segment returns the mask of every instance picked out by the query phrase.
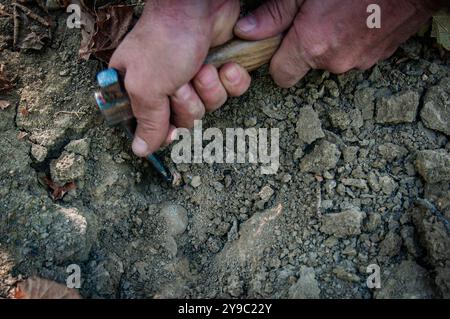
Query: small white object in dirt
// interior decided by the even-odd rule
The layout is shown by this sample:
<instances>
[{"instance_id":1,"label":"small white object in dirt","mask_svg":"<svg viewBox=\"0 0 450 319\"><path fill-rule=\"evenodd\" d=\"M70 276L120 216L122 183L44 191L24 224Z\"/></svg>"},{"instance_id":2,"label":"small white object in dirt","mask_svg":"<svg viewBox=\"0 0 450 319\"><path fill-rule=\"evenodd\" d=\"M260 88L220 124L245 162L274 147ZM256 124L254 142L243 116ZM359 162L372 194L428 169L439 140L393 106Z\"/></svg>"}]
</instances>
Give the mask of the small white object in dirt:
<instances>
[{"instance_id":1,"label":"small white object in dirt","mask_svg":"<svg viewBox=\"0 0 450 319\"><path fill-rule=\"evenodd\" d=\"M269 186L267 185L263 187L258 194L261 199L262 200L266 202L269 200L274 193L274 190Z\"/></svg>"},{"instance_id":2,"label":"small white object in dirt","mask_svg":"<svg viewBox=\"0 0 450 319\"><path fill-rule=\"evenodd\" d=\"M160 212L161 216L162 216L166 223L167 229L169 235L174 236L178 235L184 232L186 229L188 222L187 210L182 206L177 204L167 203L162 205Z\"/></svg>"},{"instance_id":3,"label":"small white object in dirt","mask_svg":"<svg viewBox=\"0 0 450 319\"><path fill-rule=\"evenodd\" d=\"M288 297L292 299L316 299L320 298L320 289L317 281L315 278L315 273L314 269L310 267L302 266L300 272L299 278L296 283L289 288Z\"/></svg>"},{"instance_id":4,"label":"small white object in dirt","mask_svg":"<svg viewBox=\"0 0 450 319\"><path fill-rule=\"evenodd\" d=\"M43 146L36 144L32 144L31 149L31 154L34 159L39 163L43 162L47 156L48 150Z\"/></svg>"},{"instance_id":5,"label":"small white object in dirt","mask_svg":"<svg viewBox=\"0 0 450 319\"><path fill-rule=\"evenodd\" d=\"M329 235L333 235L339 238L343 238L349 236L361 234L361 229L363 220L366 216L366 214L357 208L351 208L339 213L333 213L327 214L322 216L322 225L320 228L321 231Z\"/></svg>"},{"instance_id":6,"label":"small white object in dirt","mask_svg":"<svg viewBox=\"0 0 450 319\"><path fill-rule=\"evenodd\" d=\"M195 188L199 187L201 184L201 177L197 175L197 176L192 177L192 179L190 183L191 186Z\"/></svg>"}]
</instances>

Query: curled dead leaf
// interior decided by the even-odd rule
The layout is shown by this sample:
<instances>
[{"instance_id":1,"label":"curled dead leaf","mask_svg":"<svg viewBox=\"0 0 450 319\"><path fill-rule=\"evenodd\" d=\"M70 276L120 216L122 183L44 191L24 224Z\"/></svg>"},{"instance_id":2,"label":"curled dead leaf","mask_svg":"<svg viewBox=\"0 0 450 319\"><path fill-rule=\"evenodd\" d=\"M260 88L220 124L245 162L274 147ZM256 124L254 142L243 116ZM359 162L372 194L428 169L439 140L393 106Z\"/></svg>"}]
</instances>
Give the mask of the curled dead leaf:
<instances>
[{"instance_id":1,"label":"curled dead leaf","mask_svg":"<svg viewBox=\"0 0 450 319\"><path fill-rule=\"evenodd\" d=\"M117 47L131 28L133 24L133 20L134 6L130 5L124 5L104 6L95 11L84 5L82 5L82 40L80 46L80 57L87 60L92 53L100 61L108 62L112 54Z\"/></svg>"},{"instance_id":2,"label":"curled dead leaf","mask_svg":"<svg viewBox=\"0 0 450 319\"><path fill-rule=\"evenodd\" d=\"M72 289L62 284L49 280L36 277L31 277L24 281L19 282L16 287L14 293L14 298L17 299L81 299L81 297L76 289Z\"/></svg>"},{"instance_id":3,"label":"curled dead leaf","mask_svg":"<svg viewBox=\"0 0 450 319\"><path fill-rule=\"evenodd\" d=\"M42 179L43 184L49 187L51 191L50 195L54 201L58 200L63 198L66 193L76 188L76 184L73 181L65 184L66 185L61 186L54 182L48 177L44 176Z\"/></svg>"}]
</instances>

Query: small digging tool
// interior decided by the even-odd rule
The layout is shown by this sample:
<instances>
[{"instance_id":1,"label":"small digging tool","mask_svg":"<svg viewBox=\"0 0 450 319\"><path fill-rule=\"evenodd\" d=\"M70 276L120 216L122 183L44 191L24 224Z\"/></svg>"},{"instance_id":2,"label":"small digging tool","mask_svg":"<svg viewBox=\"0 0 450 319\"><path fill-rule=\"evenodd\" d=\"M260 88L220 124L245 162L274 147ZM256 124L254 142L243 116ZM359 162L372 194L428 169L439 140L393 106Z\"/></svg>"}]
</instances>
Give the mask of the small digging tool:
<instances>
[{"instance_id":1,"label":"small digging tool","mask_svg":"<svg viewBox=\"0 0 450 319\"><path fill-rule=\"evenodd\" d=\"M119 74L115 69L110 68L97 73L97 80L100 87L99 91L95 92L95 99L108 125L113 126L118 125L122 126L129 138L133 139L136 123L132 111L130 102ZM280 44L282 38L281 34L267 39L257 41L233 40L221 46L211 49L204 63L209 64L219 67L229 62L234 62L239 64L248 71L252 71L269 62L271 58ZM169 170L155 154L150 154L147 159L159 173L165 181L172 185L178 185L180 180L179 176L174 176L174 173Z\"/></svg>"}]
</instances>

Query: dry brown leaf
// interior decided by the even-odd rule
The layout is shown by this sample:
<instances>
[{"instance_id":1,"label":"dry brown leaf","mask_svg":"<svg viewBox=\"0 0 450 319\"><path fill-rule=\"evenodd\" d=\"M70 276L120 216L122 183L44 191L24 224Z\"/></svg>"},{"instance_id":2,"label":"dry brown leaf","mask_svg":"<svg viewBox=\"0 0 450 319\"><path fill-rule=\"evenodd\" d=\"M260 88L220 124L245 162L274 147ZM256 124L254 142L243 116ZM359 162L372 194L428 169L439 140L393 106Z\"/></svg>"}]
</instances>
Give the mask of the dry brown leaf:
<instances>
[{"instance_id":1,"label":"dry brown leaf","mask_svg":"<svg viewBox=\"0 0 450 319\"><path fill-rule=\"evenodd\" d=\"M62 284L42 278L33 277L23 281L22 281L16 286L14 294L14 299L81 299L81 297L76 289L72 289Z\"/></svg>"},{"instance_id":2,"label":"dry brown leaf","mask_svg":"<svg viewBox=\"0 0 450 319\"><path fill-rule=\"evenodd\" d=\"M45 41L49 38L48 35L42 34L38 34L34 32L31 32L27 34L27 35L18 45L19 48L24 49L40 50L44 47L45 43Z\"/></svg>"},{"instance_id":3,"label":"dry brown leaf","mask_svg":"<svg viewBox=\"0 0 450 319\"><path fill-rule=\"evenodd\" d=\"M2 92L7 91L13 88L13 86L11 82L8 78L5 71L5 66L2 64L0 64L0 92Z\"/></svg>"},{"instance_id":4,"label":"dry brown leaf","mask_svg":"<svg viewBox=\"0 0 450 319\"><path fill-rule=\"evenodd\" d=\"M133 23L134 6L128 5L105 6L97 10L96 13L85 5L80 7L82 8L82 30L82 41L80 47L80 56L87 60L92 54L101 61L108 62L113 52L117 47L130 29Z\"/></svg>"},{"instance_id":5,"label":"dry brown leaf","mask_svg":"<svg viewBox=\"0 0 450 319\"><path fill-rule=\"evenodd\" d=\"M76 184L73 181L66 184L62 186L60 186L51 180L49 177L45 176L42 180L44 184L48 186L51 190L51 196L54 201L58 200L63 198L66 193L76 188Z\"/></svg>"},{"instance_id":6,"label":"dry brown leaf","mask_svg":"<svg viewBox=\"0 0 450 319\"><path fill-rule=\"evenodd\" d=\"M10 106L10 102L9 102L5 100L0 100L0 109L3 110L9 107Z\"/></svg>"}]
</instances>

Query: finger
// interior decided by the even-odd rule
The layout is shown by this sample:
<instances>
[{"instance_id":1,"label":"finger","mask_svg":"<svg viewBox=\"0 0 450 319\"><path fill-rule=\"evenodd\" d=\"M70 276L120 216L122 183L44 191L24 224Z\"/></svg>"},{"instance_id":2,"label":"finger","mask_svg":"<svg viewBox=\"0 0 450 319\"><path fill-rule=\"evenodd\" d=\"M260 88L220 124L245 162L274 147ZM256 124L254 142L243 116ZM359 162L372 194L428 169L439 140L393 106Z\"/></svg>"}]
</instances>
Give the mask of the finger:
<instances>
[{"instance_id":1,"label":"finger","mask_svg":"<svg viewBox=\"0 0 450 319\"><path fill-rule=\"evenodd\" d=\"M206 112L211 112L217 109L225 103L227 99L227 93L224 87L220 81L218 71L214 66L210 65L204 65L197 74L193 80L193 84L198 95L203 102Z\"/></svg>"},{"instance_id":2,"label":"finger","mask_svg":"<svg viewBox=\"0 0 450 319\"><path fill-rule=\"evenodd\" d=\"M180 127L191 128L194 124L194 120L200 119L204 116L205 112L205 108L201 100L190 83L188 83L180 87L171 98L172 122L176 127Z\"/></svg>"},{"instance_id":3,"label":"finger","mask_svg":"<svg viewBox=\"0 0 450 319\"><path fill-rule=\"evenodd\" d=\"M130 96L133 112L137 121L137 126L132 146L133 151L137 156L144 157L151 153L155 152L165 140L168 132L170 111L168 98L150 99L142 99L131 94Z\"/></svg>"},{"instance_id":4,"label":"finger","mask_svg":"<svg viewBox=\"0 0 450 319\"><path fill-rule=\"evenodd\" d=\"M297 32L294 25L284 38L280 47L272 58L269 70L272 77L276 84L283 88L287 88L293 86L307 74L311 68L304 57L304 51L299 42Z\"/></svg>"},{"instance_id":5,"label":"finger","mask_svg":"<svg viewBox=\"0 0 450 319\"><path fill-rule=\"evenodd\" d=\"M164 142L163 145L164 146L170 145L174 140L176 135L176 128L175 126L170 124L169 128L168 133Z\"/></svg>"},{"instance_id":6,"label":"finger","mask_svg":"<svg viewBox=\"0 0 450 319\"><path fill-rule=\"evenodd\" d=\"M219 75L222 83L229 96L235 97L241 95L245 93L249 87L251 82L251 77L245 69L239 65L235 63L227 63L220 68Z\"/></svg>"},{"instance_id":7,"label":"finger","mask_svg":"<svg viewBox=\"0 0 450 319\"><path fill-rule=\"evenodd\" d=\"M303 2L303 0L268 0L249 15L239 20L235 26L234 31L237 36L244 39L254 40L263 39L268 37L277 35L289 27Z\"/></svg>"}]
</instances>

